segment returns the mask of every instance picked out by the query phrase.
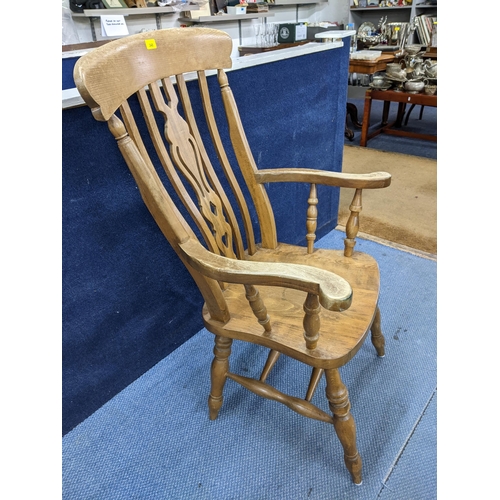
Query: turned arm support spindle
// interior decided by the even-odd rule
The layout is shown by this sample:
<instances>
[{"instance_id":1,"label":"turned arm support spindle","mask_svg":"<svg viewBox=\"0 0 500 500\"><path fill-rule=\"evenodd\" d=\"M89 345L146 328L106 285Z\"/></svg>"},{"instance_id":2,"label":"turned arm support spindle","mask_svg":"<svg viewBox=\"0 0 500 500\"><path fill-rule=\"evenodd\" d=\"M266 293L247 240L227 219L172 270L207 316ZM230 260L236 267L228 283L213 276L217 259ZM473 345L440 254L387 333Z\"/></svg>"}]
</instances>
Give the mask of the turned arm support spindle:
<instances>
[{"instance_id":1,"label":"turned arm support spindle","mask_svg":"<svg viewBox=\"0 0 500 500\"><path fill-rule=\"evenodd\" d=\"M272 329L269 315L260 295L258 290L252 285L245 284L244 287L245 287L246 297L250 305L253 312L259 323L263 326L266 333L270 333Z\"/></svg>"},{"instance_id":2,"label":"turned arm support spindle","mask_svg":"<svg viewBox=\"0 0 500 500\"><path fill-rule=\"evenodd\" d=\"M354 188L356 191L350 207L351 213L346 226L346 234L344 255L348 257L352 256L356 236L359 230L359 213L361 209L361 197L362 189L375 189L388 187L391 183L391 175L386 172L375 172L364 174L357 174L341 172L331 172L315 169L293 168L282 168L278 169L268 169L260 170L255 173L255 180L260 184L275 182L303 182L312 184L308 201L309 205L307 215L307 252L312 254L317 220L317 213L316 206L318 202L316 192L316 185L334 186L342 188Z\"/></svg>"},{"instance_id":3,"label":"turned arm support spindle","mask_svg":"<svg viewBox=\"0 0 500 500\"><path fill-rule=\"evenodd\" d=\"M346 237L344 241L344 247L345 245L344 254L347 258L352 256L354 247L356 243L355 239L358 233L359 229L359 214L362 209L362 189L356 189L354 196L349 208L351 212L348 220L346 226Z\"/></svg>"},{"instance_id":4,"label":"turned arm support spindle","mask_svg":"<svg viewBox=\"0 0 500 500\"><path fill-rule=\"evenodd\" d=\"M308 293L303 307L305 314L303 322L304 332L304 338L306 342L306 347L312 350L316 348L319 339L320 319L319 315L321 307L319 301L318 296L314 294Z\"/></svg>"},{"instance_id":5,"label":"turned arm support spindle","mask_svg":"<svg viewBox=\"0 0 500 500\"><path fill-rule=\"evenodd\" d=\"M306 226L307 233L306 237L307 241L307 253L309 254L313 253L314 249L314 242L316 238L316 234L318 211L316 207L318 203L317 192L317 188L315 183L310 184L310 190L309 194L307 215Z\"/></svg>"}]
</instances>

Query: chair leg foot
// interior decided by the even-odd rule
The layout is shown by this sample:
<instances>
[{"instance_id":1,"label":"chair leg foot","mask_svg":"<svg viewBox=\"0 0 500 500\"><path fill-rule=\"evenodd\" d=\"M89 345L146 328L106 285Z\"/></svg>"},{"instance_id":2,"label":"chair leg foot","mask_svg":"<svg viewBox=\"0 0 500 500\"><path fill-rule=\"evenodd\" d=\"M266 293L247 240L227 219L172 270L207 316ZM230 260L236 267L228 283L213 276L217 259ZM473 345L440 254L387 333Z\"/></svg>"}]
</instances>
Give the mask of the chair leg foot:
<instances>
[{"instance_id":1,"label":"chair leg foot","mask_svg":"<svg viewBox=\"0 0 500 500\"><path fill-rule=\"evenodd\" d=\"M231 352L232 339L219 336L215 336L214 358L211 367L211 391L208 399L209 413L209 417L212 421L216 419L223 402L223 391L229 368L229 356Z\"/></svg>"},{"instance_id":2,"label":"chair leg foot","mask_svg":"<svg viewBox=\"0 0 500 500\"><path fill-rule=\"evenodd\" d=\"M350 411L350 403L347 389L341 380L340 375L337 369L324 370L327 382L326 393L330 408L334 417L334 427L337 435L344 449L344 461L347 468L350 473L354 483L359 485L362 481L362 459L358 452L356 444L356 428L354 419Z\"/></svg>"},{"instance_id":3,"label":"chair leg foot","mask_svg":"<svg viewBox=\"0 0 500 500\"><path fill-rule=\"evenodd\" d=\"M373 322L371 328L371 339L372 343L376 350L379 357L385 357L385 339L383 334L381 330L381 316L379 308L377 307Z\"/></svg>"}]
</instances>

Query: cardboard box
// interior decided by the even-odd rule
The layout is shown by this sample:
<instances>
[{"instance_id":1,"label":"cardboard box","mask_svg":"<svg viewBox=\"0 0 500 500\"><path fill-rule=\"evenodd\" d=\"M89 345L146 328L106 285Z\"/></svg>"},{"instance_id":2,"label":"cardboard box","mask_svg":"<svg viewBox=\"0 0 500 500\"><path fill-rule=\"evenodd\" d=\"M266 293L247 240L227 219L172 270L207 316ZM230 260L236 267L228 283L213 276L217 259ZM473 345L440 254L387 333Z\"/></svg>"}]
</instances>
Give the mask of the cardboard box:
<instances>
[{"instance_id":1,"label":"cardboard box","mask_svg":"<svg viewBox=\"0 0 500 500\"><path fill-rule=\"evenodd\" d=\"M303 23L289 23L285 24L279 24L278 43L292 43L298 41L307 40L307 26Z\"/></svg>"},{"instance_id":2,"label":"cardboard box","mask_svg":"<svg viewBox=\"0 0 500 500\"><path fill-rule=\"evenodd\" d=\"M227 6L227 14L234 15L242 14L246 14L246 6L241 7L239 6Z\"/></svg>"}]
</instances>

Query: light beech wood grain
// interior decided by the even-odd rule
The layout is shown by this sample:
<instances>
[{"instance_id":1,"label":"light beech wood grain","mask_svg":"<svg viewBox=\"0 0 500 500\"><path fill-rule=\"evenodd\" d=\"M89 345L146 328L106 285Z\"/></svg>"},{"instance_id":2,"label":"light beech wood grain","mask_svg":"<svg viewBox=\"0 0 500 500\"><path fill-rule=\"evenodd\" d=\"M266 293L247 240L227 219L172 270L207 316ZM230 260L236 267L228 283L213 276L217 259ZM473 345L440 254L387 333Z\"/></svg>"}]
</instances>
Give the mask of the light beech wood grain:
<instances>
[{"instance_id":1,"label":"light beech wood grain","mask_svg":"<svg viewBox=\"0 0 500 500\"><path fill-rule=\"evenodd\" d=\"M361 483L361 461L356 444L356 429L346 388L337 369L351 361L369 334L378 356L386 354L378 305L380 278L377 262L369 255L354 251L355 239L360 228L362 190L384 188L390 184L391 176L385 172L349 174L307 169L283 169L259 170L253 157L224 68L230 68L232 43L227 33L207 28L175 28L134 35L108 43L81 57L75 65L74 77L78 90L97 120L106 122L150 212L167 240L190 273L205 301L202 312L204 325L215 336L208 402L209 418L216 419L222 407L224 387L228 378L260 396L282 403L302 415L332 424L344 450L344 461L355 483ZM303 182L310 185L307 207L297 207L303 214L307 247L279 243L272 207L264 185L271 182ZM315 187L319 185L355 189L347 224L344 250L314 249L320 201ZM304 399L284 394L266 383L268 375L281 355L287 355L310 366L312 373ZM254 230L247 202L224 147L227 142L222 137L213 112L205 70L216 70L231 145L258 219L258 233ZM259 379L250 379L229 371L232 339L261 345L271 349ZM200 96L213 150L220 165L213 165L191 102L184 74L193 72L198 76ZM326 379L326 395L333 415L329 415L310 402L323 374ZM127 101L134 94L142 110L136 115ZM145 42L154 38L155 48L151 50ZM137 124L144 119L147 133ZM238 224L237 209L241 215L242 229ZM255 241L255 234L260 234L260 242Z\"/></svg>"}]
</instances>

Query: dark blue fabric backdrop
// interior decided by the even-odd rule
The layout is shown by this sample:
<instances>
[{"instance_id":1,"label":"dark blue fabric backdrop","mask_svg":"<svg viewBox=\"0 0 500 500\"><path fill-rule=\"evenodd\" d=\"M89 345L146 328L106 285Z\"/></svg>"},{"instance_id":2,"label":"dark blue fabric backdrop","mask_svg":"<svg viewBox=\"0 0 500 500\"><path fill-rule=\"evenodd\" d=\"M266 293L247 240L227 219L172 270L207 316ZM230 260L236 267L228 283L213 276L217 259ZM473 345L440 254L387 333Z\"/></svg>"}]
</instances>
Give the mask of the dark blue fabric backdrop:
<instances>
[{"instance_id":1,"label":"dark blue fabric backdrop","mask_svg":"<svg viewBox=\"0 0 500 500\"><path fill-rule=\"evenodd\" d=\"M63 435L69 431L112 397L189 338L201 328L201 297L191 278L160 232L145 205L106 125L94 120L88 108L81 107L62 111L63 147L62 265L63 269ZM232 72L228 75L255 158L260 168L304 167L341 171L348 69L348 46ZM299 244L305 241L305 214L307 207L308 187L303 185L270 184L268 191L274 208L280 241ZM338 207L338 191L333 189L320 189L318 238L335 227ZM218 117L222 112L220 101L212 103ZM192 101L197 114L202 113L199 101ZM210 86L216 85L215 77L210 77ZM63 75L63 82L72 81L67 75Z\"/></svg>"}]
</instances>

